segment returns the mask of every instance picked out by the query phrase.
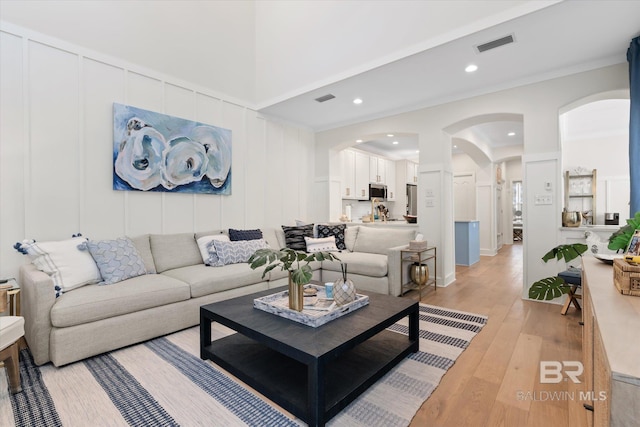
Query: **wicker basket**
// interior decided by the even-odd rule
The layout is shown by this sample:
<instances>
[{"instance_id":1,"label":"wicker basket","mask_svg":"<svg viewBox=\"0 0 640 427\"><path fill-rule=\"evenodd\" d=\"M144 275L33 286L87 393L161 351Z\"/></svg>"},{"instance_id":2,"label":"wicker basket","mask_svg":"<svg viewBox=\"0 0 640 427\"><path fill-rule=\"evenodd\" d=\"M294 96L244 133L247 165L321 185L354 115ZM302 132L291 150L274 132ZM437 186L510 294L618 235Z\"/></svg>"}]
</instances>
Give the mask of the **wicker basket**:
<instances>
[{"instance_id":1,"label":"wicker basket","mask_svg":"<svg viewBox=\"0 0 640 427\"><path fill-rule=\"evenodd\" d=\"M623 295L640 296L640 265L636 265L630 264L621 259L614 259L614 283L616 287Z\"/></svg>"}]
</instances>

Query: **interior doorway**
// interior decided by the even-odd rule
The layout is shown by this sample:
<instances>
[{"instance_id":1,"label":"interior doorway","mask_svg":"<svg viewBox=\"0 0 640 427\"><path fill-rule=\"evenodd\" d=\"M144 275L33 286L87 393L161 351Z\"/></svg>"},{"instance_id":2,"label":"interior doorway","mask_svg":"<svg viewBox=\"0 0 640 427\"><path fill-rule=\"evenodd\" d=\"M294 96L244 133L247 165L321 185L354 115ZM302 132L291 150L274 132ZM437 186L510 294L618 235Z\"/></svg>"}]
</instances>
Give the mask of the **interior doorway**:
<instances>
[{"instance_id":1,"label":"interior doorway","mask_svg":"<svg viewBox=\"0 0 640 427\"><path fill-rule=\"evenodd\" d=\"M465 174L454 175L453 181L454 205L454 215L455 221L471 221L476 219L476 193L475 173L467 173Z\"/></svg>"}]
</instances>

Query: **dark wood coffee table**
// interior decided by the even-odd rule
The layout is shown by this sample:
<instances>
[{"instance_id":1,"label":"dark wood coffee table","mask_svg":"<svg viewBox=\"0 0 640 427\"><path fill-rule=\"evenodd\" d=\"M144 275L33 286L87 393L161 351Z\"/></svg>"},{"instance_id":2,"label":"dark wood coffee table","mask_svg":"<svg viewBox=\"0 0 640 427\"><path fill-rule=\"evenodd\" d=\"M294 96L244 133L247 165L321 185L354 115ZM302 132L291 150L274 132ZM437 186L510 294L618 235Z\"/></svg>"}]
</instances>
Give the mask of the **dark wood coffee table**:
<instances>
[{"instance_id":1,"label":"dark wood coffee table","mask_svg":"<svg viewBox=\"0 0 640 427\"><path fill-rule=\"evenodd\" d=\"M409 354L419 350L418 303L412 300L365 292L358 292L370 296L368 305L317 328L311 327L253 308L253 299L285 290L282 287L202 306L200 310L200 321L201 358L211 360L253 388L312 426L322 426ZM211 342L211 321L219 322L239 333ZM405 316L409 317L409 337L385 329Z\"/></svg>"}]
</instances>

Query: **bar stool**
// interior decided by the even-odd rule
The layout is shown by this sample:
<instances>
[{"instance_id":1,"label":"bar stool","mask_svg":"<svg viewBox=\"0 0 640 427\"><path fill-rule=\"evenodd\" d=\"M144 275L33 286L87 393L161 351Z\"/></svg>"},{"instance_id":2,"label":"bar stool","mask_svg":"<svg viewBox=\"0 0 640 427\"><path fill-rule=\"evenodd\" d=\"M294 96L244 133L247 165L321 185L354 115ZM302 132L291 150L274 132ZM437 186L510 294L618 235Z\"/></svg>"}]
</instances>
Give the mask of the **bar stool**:
<instances>
[{"instance_id":1,"label":"bar stool","mask_svg":"<svg viewBox=\"0 0 640 427\"><path fill-rule=\"evenodd\" d=\"M562 307L561 314L564 315L566 314L571 304L573 303L577 310L581 310L581 306L577 300L582 298L580 294L576 294L577 289L581 287L581 269L574 267L569 267L568 269L558 274L558 277L562 278L567 284L571 286L567 294L567 299Z\"/></svg>"}]
</instances>

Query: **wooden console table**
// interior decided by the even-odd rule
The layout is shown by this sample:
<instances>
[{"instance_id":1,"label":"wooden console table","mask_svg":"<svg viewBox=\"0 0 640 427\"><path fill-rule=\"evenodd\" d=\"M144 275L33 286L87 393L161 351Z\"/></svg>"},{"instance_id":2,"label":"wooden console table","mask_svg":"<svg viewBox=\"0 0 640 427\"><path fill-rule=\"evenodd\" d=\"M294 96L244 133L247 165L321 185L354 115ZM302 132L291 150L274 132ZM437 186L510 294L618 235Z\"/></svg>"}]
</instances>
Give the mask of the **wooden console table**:
<instances>
[{"instance_id":1,"label":"wooden console table","mask_svg":"<svg viewBox=\"0 0 640 427\"><path fill-rule=\"evenodd\" d=\"M637 341L640 336L640 297L626 296L619 293L613 283L613 267L591 257L582 257L583 267L582 285L583 289L583 355L585 390L594 398L584 403L592 406L593 410L588 416L589 426L629 426L636 425L640 419L640 346Z\"/></svg>"}]
</instances>

